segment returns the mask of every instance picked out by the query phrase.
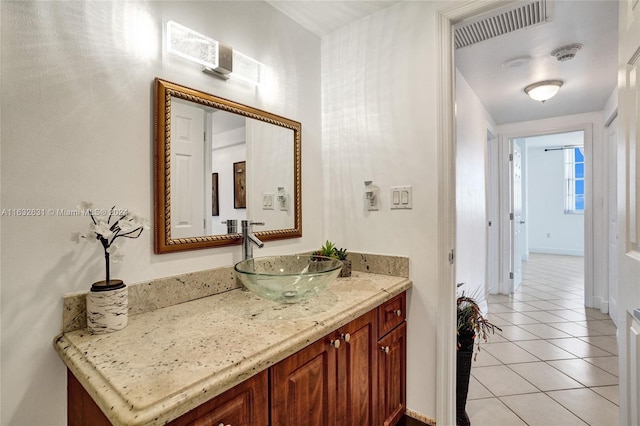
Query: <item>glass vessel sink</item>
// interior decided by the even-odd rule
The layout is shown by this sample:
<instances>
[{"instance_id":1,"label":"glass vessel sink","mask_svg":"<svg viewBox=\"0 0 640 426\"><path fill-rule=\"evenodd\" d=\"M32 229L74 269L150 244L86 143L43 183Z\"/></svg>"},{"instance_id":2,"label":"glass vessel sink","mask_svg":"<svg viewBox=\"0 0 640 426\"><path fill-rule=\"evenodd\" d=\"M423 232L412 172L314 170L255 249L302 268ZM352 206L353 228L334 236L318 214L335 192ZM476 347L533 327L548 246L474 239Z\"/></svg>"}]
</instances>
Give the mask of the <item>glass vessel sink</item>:
<instances>
[{"instance_id":1,"label":"glass vessel sink","mask_svg":"<svg viewBox=\"0 0 640 426\"><path fill-rule=\"evenodd\" d=\"M295 303L309 298L325 289L327 285L335 280L343 266L340 260L320 256L304 255L286 255L284 256L272 256L252 258L237 263L234 268L239 279L249 290L265 298L283 303Z\"/></svg>"}]
</instances>

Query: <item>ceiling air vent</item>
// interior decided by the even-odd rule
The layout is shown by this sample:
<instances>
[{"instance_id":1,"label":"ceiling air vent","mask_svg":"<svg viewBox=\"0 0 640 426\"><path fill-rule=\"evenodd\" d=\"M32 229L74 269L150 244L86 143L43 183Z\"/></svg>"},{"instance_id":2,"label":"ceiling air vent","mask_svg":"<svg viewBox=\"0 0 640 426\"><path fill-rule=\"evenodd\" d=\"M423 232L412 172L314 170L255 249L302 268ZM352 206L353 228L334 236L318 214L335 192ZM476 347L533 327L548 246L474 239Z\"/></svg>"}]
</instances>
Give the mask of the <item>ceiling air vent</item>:
<instances>
[{"instance_id":1,"label":"ceiling air vent","mask_svg":"<svg viewBox=\"0 0 640 426\"><path fill-rule=\"evenodd\" d=\"M519 2L506 8L500 8L493 11L488 14L484 14L461 22L455 25L454 34L454 41L456 49L472 45L479 42L512 32L544 23L550 20L549 1L545 0Z\"/></svg>"}]
</instances>

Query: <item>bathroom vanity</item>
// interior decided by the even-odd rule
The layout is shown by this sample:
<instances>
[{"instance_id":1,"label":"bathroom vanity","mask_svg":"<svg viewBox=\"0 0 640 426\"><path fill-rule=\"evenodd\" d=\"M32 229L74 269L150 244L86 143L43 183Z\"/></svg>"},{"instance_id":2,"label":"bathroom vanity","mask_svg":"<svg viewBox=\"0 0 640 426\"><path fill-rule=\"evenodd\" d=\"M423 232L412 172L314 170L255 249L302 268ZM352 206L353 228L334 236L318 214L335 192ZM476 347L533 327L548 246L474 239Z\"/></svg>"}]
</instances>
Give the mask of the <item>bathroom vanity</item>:
<instances>
[{"instance_id":1,"label":"bathroom vanity","mask_svg":"<svg viewBox=\"0 0 640 426\"><path fill-rule=\"evenodd\" d=\"M53 344L68 368L68 424L107 424L130 425L155 424L294 425L304 418L306 424L355 425L393 425L403 416L405 408L406 352L406 291L412 286L409 278L355 271L351 278L339 278L323 292L304 302L289 305L265 300L249 292L237 289L130 316L126 329L103 335L91 335L84 329L61 333Z\"/></svg>"}]
</instances>

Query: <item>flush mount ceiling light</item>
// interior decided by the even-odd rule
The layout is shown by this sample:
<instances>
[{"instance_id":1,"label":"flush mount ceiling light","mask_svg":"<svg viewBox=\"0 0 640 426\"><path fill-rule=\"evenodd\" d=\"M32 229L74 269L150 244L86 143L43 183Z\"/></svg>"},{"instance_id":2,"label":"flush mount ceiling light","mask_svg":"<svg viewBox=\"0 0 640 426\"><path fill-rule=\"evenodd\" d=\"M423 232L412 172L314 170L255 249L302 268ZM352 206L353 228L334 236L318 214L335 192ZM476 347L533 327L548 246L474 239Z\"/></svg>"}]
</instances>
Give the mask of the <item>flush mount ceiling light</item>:
<instances>
[{"instance_id":1,"label":"flush mount ceiling light","mask_svg":"<svg viewBox=\"0 0 640 426\"><path fill-rule=\"evenodd\" d=\"M559 80L546 80L529 85L524 88L524 92L532 99L543 103L549 99L556 95L560 88L563 84L563 81Z\"/></svg>"}]
</instances>

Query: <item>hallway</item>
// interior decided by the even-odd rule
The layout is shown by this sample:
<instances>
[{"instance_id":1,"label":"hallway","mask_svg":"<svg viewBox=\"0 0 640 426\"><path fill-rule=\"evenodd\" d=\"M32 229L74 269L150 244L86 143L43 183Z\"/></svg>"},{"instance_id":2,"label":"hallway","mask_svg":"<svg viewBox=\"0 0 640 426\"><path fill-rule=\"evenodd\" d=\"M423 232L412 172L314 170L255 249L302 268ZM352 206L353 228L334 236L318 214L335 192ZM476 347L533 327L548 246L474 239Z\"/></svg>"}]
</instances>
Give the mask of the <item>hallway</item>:
<instances>
[{"instance_id":1,"label":"hallway","mask_svg":"<svg viewBox=\"0 0 640 426\"><path fill-rule=\"evenodd\" d=\"M490 342L481 346L481 350L473 364L467 410L473 426L493 426L540 425L557 426L580 425L605 426L618 424L618 354L615 326L608 316L595 309L584 308L583 257L540 254L532 254L527 262L523 262L523 284L514 295L489 295L489 320L503 329L490 338Z\"/></svg>"}]
</instances>

